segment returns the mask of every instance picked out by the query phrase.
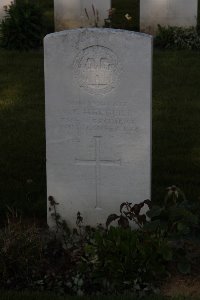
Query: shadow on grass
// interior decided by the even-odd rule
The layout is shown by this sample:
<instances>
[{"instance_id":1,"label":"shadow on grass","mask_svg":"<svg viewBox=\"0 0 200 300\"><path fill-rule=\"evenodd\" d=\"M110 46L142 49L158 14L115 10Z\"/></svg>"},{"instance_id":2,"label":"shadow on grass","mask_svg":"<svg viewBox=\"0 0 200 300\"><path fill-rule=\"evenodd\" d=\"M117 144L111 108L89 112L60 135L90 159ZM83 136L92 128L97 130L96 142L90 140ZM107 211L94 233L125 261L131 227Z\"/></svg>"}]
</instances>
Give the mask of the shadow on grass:
<instances>
[{"instance_id":1,"label":"shadow on grass","mask_svg":"<svg viewBox=\"0 0 200 300\"><path fill-rule=\"evenodd\" d=\"M199 177L200 163L200 129L199 125L200 105L200 86L199 82L200 78L200 57L198 52L186 51L155 51L154 58L153 95L153 189L153 199L162 202L164 198L165 188L174 184L178 186L185 192L188 199L192 201L196 201L200 193Z\"/></svg>"},{"instance_id":2,"label":"shadow on grass","mask_svg":"<svg viewBox=\"0 0 200 300\"><path fill-rule=\"evenodd\" d=\"M45 141L44 118L44 102L43 57L41 52L21 53L0 50L0 67L1 71L0 92L0 126L1 130L0 149L0 168L1 172L0 181L0 214L4 214L6 205L13 206L29 215L34 215L45 217L46 207L45 194L46 188L45 181Z\"/></svg>"}]
</instances>

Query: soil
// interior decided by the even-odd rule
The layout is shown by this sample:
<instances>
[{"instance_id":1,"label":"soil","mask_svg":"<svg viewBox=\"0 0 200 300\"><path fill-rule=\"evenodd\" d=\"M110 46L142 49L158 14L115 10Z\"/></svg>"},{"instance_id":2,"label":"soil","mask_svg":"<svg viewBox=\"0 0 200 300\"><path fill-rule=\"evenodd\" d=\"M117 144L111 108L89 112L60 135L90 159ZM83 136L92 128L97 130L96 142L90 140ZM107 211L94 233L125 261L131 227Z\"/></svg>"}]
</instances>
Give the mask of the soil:
<instances>
[{"instance_id":1,"label":"soil","mask_svg":"<svg viewBox=\"0 0 200 300\"><path fill-rule=\"evenodd\" d=\"M200 295L200 275L196 277L192 276L183 276L177 275L177 276L170 278L163 286L161 290L161 293L165 296L180 296L178 295L189 297L199 297Z\"/></svg>"}]
</instances>

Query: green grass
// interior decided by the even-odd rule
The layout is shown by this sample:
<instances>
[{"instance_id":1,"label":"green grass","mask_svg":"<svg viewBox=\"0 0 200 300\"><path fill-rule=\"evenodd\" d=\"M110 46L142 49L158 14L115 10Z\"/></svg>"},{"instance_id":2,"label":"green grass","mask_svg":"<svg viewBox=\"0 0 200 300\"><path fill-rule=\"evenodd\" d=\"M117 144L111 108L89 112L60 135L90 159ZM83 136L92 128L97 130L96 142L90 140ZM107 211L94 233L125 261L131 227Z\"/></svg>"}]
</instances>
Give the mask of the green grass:
<instances>
[{"instance_id":1,"label":"green grass","mask_svg":"<svg viewBox=\"0 0 200 300\"><path fill-rule=\"evenodd\" d=\"M41 52L23 53L0 51L0 68L1 72L0 81L0 129L1 133L0 148L0 213L4 213L6 205L13 206L23 210L29 215L37 214L38 217L44 217L46 209L45 197L45 142L44 119L43 58Z\"/></svg>"},{"instance_id":2,"label":"green grass","mask_svg":"<svg viewBox=\"0 0 200 300\"><path fill-rule=\"evenodd\" d=\"M153 199L159 200L163 199L162 195L164 188L173 184L177 185L185 191L187 197L191 200L197 200L197 197L200 196L199 173L200 169L200 128L199 124L200 108L200 56L198 52L182 51L155 51L154 58L153 95Z\"/></svg>"},{"instance_id":3,"label":"green grass","mask_svg":"<svg viewBox=\"0 0 200 300\"><path fill-rule=\"evenodd\" d=\"M24 212L28 216L36 216L45 220L46 212L45 141L44 106L44 90L43 57L42 52L19 53L0 50L0 68L1 72L0 83L0 127L1 131L0 148L0 215L4 214L7 205L16 207ZM198 52L182 51L155 51L154 56L153 89L153 173L152 200L163 201L166 186L174 184L183 189L187 197L193 201L197 199L200 194L199 174L200 166L200 128L199 124L200 114L200 56Z\"/></svg>"}]
</instances>

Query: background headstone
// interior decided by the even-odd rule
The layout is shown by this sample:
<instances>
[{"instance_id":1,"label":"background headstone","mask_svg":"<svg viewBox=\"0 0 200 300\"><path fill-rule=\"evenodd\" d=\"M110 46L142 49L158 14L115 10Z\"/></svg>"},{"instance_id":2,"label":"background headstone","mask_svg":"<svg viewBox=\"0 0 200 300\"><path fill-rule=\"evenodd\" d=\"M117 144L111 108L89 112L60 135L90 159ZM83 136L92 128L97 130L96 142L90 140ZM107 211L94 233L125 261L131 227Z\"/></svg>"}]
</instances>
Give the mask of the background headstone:
<instances>
[{"instance_id":1,"label":"background headstone","mask_svg":"<svg viewBox=\"0 0 200 300\"><path fill-rule=\"evenodd\" d=\"M157 26L159 24L162 26L176 26L185 27L196 26L197 24L198 0L140 0L140 31L145 32L156 34Z\"/></svg>"},{"instance_id":2,"label":"background headstone","mask_svg":"<svg viewBox=\"0 0 200 300\"><path fill-rule=\"evenodd\" d=\"M5 6L8 6L13 2L15 1L7 0L0 0L0 21L4 18L6 14L5 11Z\"/></svg>"},{"instance_id":3,"label":"background headstone","mask_svg":"<svg viewBox=\"0 0 200 300\"><path fill-rule=\"evenodd\" d=\"M138 203L150 197L151 175L151 102L152 68L152 36L129 31L106 29L78 29L65 31L48 35L45 39L45 81L46 115L47 167L47 195L55 197L56 201L60 203L58 210L62 217L67 220L70 226L75 226L77 211L81 212L86 224L93 225L100 223L104 224L108 215L112 213L118 213L120 204L125 201ZM51 223L49 214L49 225Z\"/></svg>"},{"instance_id":4,"label":"background headstone","mask_svg":"<svg viewBox=\"0 0 200 300\"><path fill-rule=\"evenodd\" d=\"M54 0L54 8L55 26L55 30L58 31L68 29L86 27L95 27L95 18L92 6L98 11L99 15L99 19L98 26L100 27L104 26L104 20L108 18L108 12L111 7L110 0ZM86 15L85 9L88 11Z\"/></svg>"}]
</instances>

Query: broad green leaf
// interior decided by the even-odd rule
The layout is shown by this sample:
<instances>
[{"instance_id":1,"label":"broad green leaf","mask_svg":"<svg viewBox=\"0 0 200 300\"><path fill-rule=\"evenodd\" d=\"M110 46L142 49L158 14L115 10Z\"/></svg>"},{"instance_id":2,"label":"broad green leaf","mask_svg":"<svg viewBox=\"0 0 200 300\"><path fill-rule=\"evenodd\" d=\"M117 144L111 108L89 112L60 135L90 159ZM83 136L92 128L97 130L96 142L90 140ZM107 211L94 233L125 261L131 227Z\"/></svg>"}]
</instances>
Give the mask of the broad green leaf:
<instances>
[{"instance_id":1,"label":"broad green leaf","mask_svg":"<svg viewBox=\"0 0 200 300\"><path fill-rule=\"evenodd\" d=\"M156 217L160 215L163 210L164 209L158 206L153 206L155 207L151 207L153 208L151 209L147 212L147 216L150 218Z\"/></svg>"}]
</instances>

